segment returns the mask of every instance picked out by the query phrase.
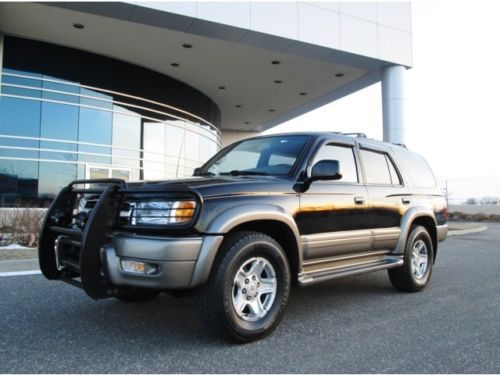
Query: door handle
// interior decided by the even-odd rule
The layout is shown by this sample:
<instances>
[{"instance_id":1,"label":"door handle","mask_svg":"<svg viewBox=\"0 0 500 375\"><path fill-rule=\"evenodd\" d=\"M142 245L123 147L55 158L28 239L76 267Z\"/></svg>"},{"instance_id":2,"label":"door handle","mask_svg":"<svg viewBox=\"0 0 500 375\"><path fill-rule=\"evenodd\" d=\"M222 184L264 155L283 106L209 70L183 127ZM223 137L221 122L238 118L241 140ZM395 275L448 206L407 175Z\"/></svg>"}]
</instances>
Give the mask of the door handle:
<instances>
[{"instance_id":1,"label":"door handle","mask_svg":"<svg viewBox=\"0 0 500 375\"><path fill-rule=\"evenodd\" d=\"M402 198L402 203L405 204L410 204L411 202L409 198Z\"/></svg>"},{"instance_id":2,"label":"door handle","mask_svg":"<svg viewBox=\"0 0 500 375\"><path fill-rule=\"evenodd\" d=\"M356 204L360 205L365 204L365 198L363 197L355 197L354 200L355 204Z\"/></svg>"}]
</instances>

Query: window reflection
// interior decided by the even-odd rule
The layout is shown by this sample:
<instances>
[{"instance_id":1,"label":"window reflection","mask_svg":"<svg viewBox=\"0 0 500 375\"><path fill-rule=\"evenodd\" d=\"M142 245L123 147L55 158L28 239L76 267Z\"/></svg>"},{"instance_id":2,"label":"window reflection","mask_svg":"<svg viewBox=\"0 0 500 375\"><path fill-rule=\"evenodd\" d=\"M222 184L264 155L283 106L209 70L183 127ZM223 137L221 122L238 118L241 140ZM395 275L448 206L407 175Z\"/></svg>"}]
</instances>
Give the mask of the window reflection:
<instances>
[{"instance_id":1,"label":"window reflection","mask_svg":"<svg viewBox=\"0 0 500 375\"><path fill-rule=\"evenodd\" d=\"M57 193L65 186L69 184L72 180L76 179L76 164L47 162L41 161L39 167L38 194L41 198L48 199L54 199Z\"/></svg>"},{"instance_id":2,"label":"window reflection","mask_svg":"<svg viewBox=\"0 0 500 375\"><path fill-rule=\"evenodd\" d=\"M111 145L112 123L112 113L98 110L81 107L79 115L79 130L78 141L83 142L108 145ZM109 164L111 163L111 157L101 156L91 154L100 154L111 155L111 148L107 147L81 144L77 147L81 154L79 154L79 161L84 162L98 164L98 163Z\"/></svg>"},{"instance_id":3,"label":"window reflection","mask_svg":"<svg viewBox=\"0 0 500 375\"><path fill-rule=\"evenodd\" d=\"M134 171L134 173L131 179L137 180L140 179L140 175L139 171L140 165L140 151L135 151L141 149L141 118L137 116L134 112L120 106L114 106L113 109L121 113L113 113L112 128L112 144L114 148L112 150L112 165L121 165L129 167ZM124 148L129 148L135 150L129 150Z\"/></svg>"},{"instance_id":4,"label":"window reflection","mask_svg":"<svg viewBox=\"0 0 500 375\"><path fill-rule=\"evenodd\" d=\"M32 205L36 205L37 192L38 162L19 160L0 160L0 203L2 207L10 207L29 204Z\"/></svg>"},{"instance_id":5,"label":"window reflection","mask_svg":"<svg viewBox=\"0 0 500 375\"><path fill-rule=\"evenodd\" d=\"M183 157L182 152L183 148L185 148L185 138L184 131L182 128L175 126L167 126L165 134L165 143L166 147L165 154L166 152L165 161L165 177L172 178L178 176L179 164L179 158Z\"/></svg>"},{"instance_id":6,"label":"window reflection","mask_svg":"<svg viewBox=\"0 0 500 375\"><path fill-rule=\"evenodd\" d=\"M144 141L143 139L144 156L143 167L144 169L143 174L143 178L147 180L154 180L163 178L164 173L162 168L165 162L165 125L158 123L144 122L143 127Z\"/></svg>"}]
</instances>

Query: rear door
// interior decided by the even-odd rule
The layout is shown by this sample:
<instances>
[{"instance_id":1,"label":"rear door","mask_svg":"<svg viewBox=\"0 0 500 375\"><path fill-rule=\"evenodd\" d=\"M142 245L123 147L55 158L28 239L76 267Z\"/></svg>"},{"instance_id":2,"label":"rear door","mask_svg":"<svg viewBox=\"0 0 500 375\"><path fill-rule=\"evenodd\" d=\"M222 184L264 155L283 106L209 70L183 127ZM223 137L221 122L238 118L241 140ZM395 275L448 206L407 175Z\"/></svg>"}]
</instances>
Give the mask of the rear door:
<instances>
[{"instance_id":1,"label":"rear door","mask_svg":"<svg viewBox=\"0 0 500 375\"><path fill-rule=\"evenodd\" d=\"M354 143L343 143L333 141L325 143L321 146L309 165L312 166L322 159L339 160L342 176L341 180L329 181L313 181L305 192L300 195L300 209L296 219L302 237L304 248L304 259L324 258L370 250L371 244L371 237L368 196L366 188L362 183L360 167Z\"/></svg>"},{"instance_id":2,"label":"rear door","mask_svg":"<svg viewBox=\"0 0 500 375\"><path fill-rule=\"evenodd\" d=\"M394 250L400 235L400 223L403 215L407 209L410 202L408 198L408 188L404 186L403 181L396 165L389 153L383 150L368 146L361 145L360 149L360 153L368 194L370 201L370 226L373 232L373 250Z\"/></svg>"}]
</instances>

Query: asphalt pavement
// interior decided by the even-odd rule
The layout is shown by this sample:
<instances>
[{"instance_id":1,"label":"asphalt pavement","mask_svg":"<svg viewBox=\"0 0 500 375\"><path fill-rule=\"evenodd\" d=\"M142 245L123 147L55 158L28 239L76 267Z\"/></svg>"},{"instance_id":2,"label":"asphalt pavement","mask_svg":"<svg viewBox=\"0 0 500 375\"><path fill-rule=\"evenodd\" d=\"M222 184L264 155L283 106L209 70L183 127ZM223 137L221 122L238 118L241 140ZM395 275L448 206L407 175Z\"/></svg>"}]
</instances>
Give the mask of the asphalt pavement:
<instances>
[{"instance_id":1,"label":"asphalt pavement","mask_svg":"<svg viewBox=\"0 0 500 375\"><path fill-rule=\"evenodd\" d=\"M0 373L28 373L33 372L56 373L104 372L123 373L178 372L257 373L268 372L291 373L301 372L314 373L500 373L500 224L488 224L489 231L452 237L440 245L431 283L423 293L407 294L394 291L385 271L337 280L305 288L294 288L284 320L271 337L261 341L244 345L233 345L213 338L198 321L190 298L176 298L164 295L153 301L140 304L126 304L113 299L93 301L80 290L64 283L46 280L41 275L0 277Z\"/></svg>"}]
</instances>

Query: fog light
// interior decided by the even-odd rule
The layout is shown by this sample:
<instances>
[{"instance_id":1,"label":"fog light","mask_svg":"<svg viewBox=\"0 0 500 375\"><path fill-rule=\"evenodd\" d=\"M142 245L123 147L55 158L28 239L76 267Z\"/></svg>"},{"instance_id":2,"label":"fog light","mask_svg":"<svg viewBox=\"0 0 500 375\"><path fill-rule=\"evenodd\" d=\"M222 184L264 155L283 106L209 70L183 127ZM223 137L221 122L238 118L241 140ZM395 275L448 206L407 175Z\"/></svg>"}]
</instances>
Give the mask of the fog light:
<instances>
[{"instance_id":1,"label":"fog light","mask_svg":"<svg viewBox=\"0 0 500 375\"><path fill-rule=\"evenodd\" d=\"M121 259L121 267L124 272L135 274L144 275L150 275L158 273L158 265L150 263L148 263L132 260L125 260Z\"/></svg>"}]
</instances>

